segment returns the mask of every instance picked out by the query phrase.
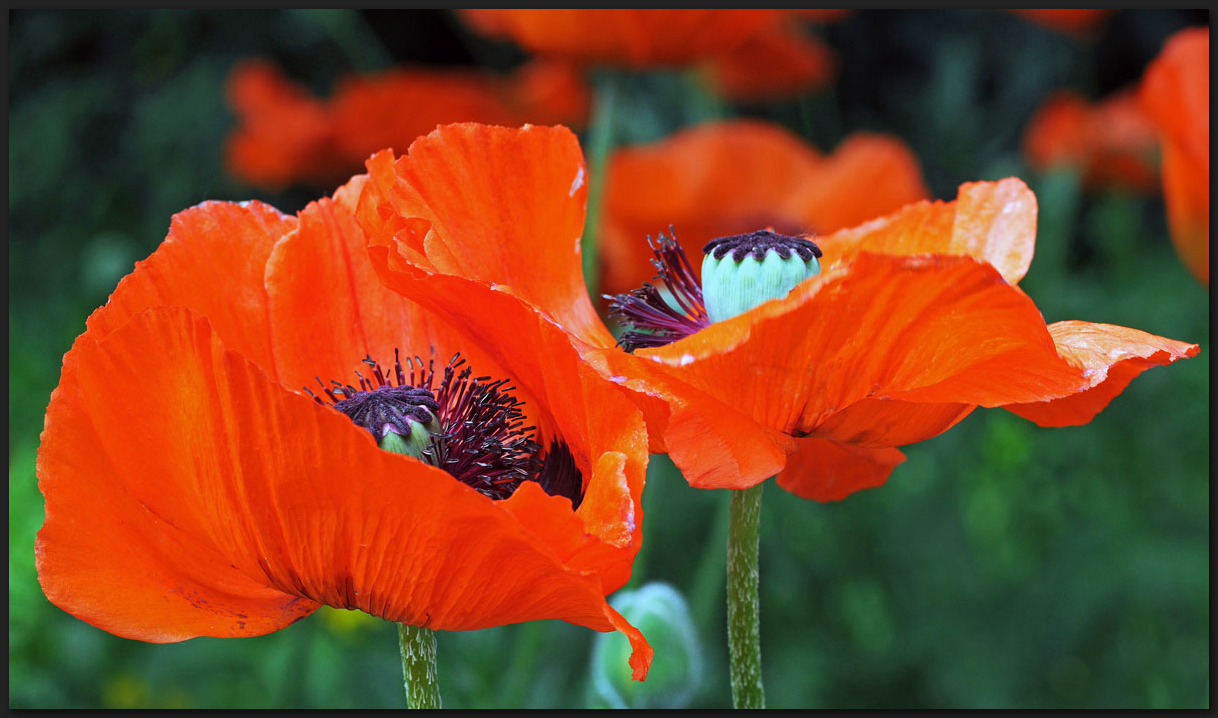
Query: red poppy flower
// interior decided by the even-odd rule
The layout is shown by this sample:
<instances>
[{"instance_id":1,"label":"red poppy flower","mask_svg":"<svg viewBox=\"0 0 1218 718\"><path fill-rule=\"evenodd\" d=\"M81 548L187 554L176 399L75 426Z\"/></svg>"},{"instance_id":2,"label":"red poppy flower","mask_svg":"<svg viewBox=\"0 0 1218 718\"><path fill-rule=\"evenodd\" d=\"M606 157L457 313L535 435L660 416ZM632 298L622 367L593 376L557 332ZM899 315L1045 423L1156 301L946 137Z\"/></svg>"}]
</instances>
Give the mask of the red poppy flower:
<instances>
[{"instance_id":1,"label":"red poppy flower","mask_svg":"<svg viewBox=\"0 0 1218 718\"><path fill-rule=\"evenodd\" d=\"M640 634L607 605L604 596L627 582L641 538L641 495L646 467L646 432L637 408L587 368L563 333L553 326L491 347L379 284L368 258L365 238L351 215L359 180L290 217L262 204L209 202L176 215L165 243L118 286L65 356L61 380L50 401L36 469L47 512L36 543L38 577L49 600L70 613L113 634L153 642L266 634L286 626L326 604L432 629L463 630L554 617L601 631L621 630L634 646L634 676L645 677L652 651ZM440 431L417 459L380 450L376 442L401 433L403 405ZM396 376L366 366L366 356L389 368L399 354L404 366Z\"/></svg>"},{"instance_id":2,"label":"red poppy flower","mask_svg":"<svg viewBox=\"0 0 1218 718\"><path fill-rule=\"evenodd\" d=\"M1161 139L1163 184L1170 232L1177 251L1190 271L1208 286L1209 268L1209 190L1210 168L1209 143L1209 27L1197 27L1180 31L1168 40L1159 56L1149 66L1141 83L1139 97L1143 109L1157 128Z\"/></svg>"},{"instance_id":3,"label":"red poppy flower","mask_svg":"<svg viewBox=\"0 0 1218 718\"><path fill-rule=\"evenodd\" d=\"M484 9L459 9L462 18L474 29L488 36L511 39L529 52L585 62L594 62L636 67L681 65L731 50L765 29L782 11L766 9Z\"/></svg>"},{"instance_id":4,"label":"red poppy flower","mask_svg":"<svg viewBox=\"0 0 1218 718\"><path fill-rule=\"evenodd\" d=\"M674 226L687 255L698 258L707 240L767 226L792 234L811 232L826 233L880 216L911 202L929 197L916 156L896 138L856 132L827 156L782 127L758 121L742 120L702 124L679 132L656 143L619 149L612 155L607 174L604 220L599 232L604 292L615 294L632 290L656 274L647 245L639 239ZM700 276L700 261L693 269Z\"/></svg>"},{"instance_id":5,"label":"red poppy flower","mask_svg":"<svg viewBox=\"0 0 1218 718\"><path fill-rule=\"evenodd\" d=\"M724 98L739 102L760 102L811 91L826 85L836 73L836 58L828 46L796 22L776 22L770 30L757 35L732 49L707 60L702 70L708 81Z\"/></svg>"},{"instance_id":6,"label":"red poppy flower","mask_svg":"<svg viewBox=\"0 0 1218 718\"><path fill-rule=\"evenodd\" d=\"M1068 33L1081 33L1089 31L1098 26L1114 10L1101 8L1072 9L1039 8L1029 9L1011 9L1015 14L1048 28Z\"/></svg>"},{"instance_id":7,"label":"red poppy flower","mask_svg":"<svg viewBox=\"0 0 1218 718\"><path fill-rule=\"evenodd\" d=\"M1024 153L1030 166L1042 172L1058 166L1072 166L1080 169L1083 183L1091 188L1116 187L1146 193L1158 190L1158 156L1154 127L1141 109L1134 91L1121 91L1094 105L1074 93L1062 92L1051 96L1032 118L1024 134Z\"/></svg>"},{"instance_id":8,"label":"red poppy flower","mask_svg":"<svg viewBox=\"0 0 1218 718\"><path fill-rule=\"evenodd\" d=\"M510 124L543 123L583 124L590 105L590 94L577 68L565 62L541 59L526 63L504 77L476 70L403 68L372 75L347 77L339 83L332 97L323 103L264 61L252 60L236 66L229 81L229 97L239 123L227 143L227 164L231 174L250 184L278 189L295 182L332 185L362 168L363 161L373 152L388 147L407 147L414 138L448 122L469 121Z\"/></svg>"},{"instance_id":9,"label":"red poppy flower","mask_svg":"<svg viewBox=\"0 0 1218 718\"><path fill-rule=\"evenodd\" d=\"M1084 424L1143 370L1198 353L1199 347L1121 327L1073 321L1047 326L1033 302L1015 285L1029 267L1035 234L1036 199L1019 179L963 185L956 202L911 204L892 215L822 237L824 272L797 285L790 294L707 326L665 346L624 353L595 316L578 272L584 167L576 139L563 128L508 129L461 125L444 127L416 141L401 159L386 151L370 159L358 217L369 232L373 261L384 282L495 342L522 333L517 327L560 326L579 342L584 357L610 382L632 389L646 414L654 451L667 450L691 485L709 488L746 488L778 473L778 484L807 499L832 500L883 482L902 455L896 447L938 435L978 406L1001 406L1043 425Z\"/></svg>"}]
</instances>

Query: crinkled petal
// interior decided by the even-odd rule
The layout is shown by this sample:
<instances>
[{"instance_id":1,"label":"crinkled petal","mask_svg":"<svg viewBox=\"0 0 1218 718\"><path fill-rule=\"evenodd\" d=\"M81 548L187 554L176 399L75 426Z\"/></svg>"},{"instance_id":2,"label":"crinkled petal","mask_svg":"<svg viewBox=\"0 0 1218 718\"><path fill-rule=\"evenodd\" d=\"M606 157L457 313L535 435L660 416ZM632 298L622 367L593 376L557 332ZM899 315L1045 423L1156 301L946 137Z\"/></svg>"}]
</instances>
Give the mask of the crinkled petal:
<instances>
[{"instance_id":1,"label":"crinkled petal","mask_svg":"<svg viewBox=\"0 0 1218 718\"><path fill-rule=\"evenodd\" d=\"M778 485L802 498L824 502L841 500L858 491L883 485L895 466L905 460L903 453L894 448L870 448L813 438L806 438L798 441L797 447L784 468L777 476Z\"/></svg>"},{"instance_id":2,"label":"crinkled petal","mask_svg":"<svg viewBox=\"0 0 1218 718\"><path fill-rule=\"evenodd\" d=\"M957 200L950 202L919 202L885 217L816 239L826 256L822 263L830 266L846 261L857 252L866 251L894 254L945 254L970 256L992 264L1008 282L1016 283L1025 275L1033 255L1036 227L1037 205L1035 196L1020 179L1010 178L997 182L980 182L961 184Z\"/></svg>"},{"instance_id":3,"label":"crinkled petal","mask_svg":"<svg viewBox=\"0 0 1218 718\"><path fill-rule=\"evenodd\" d=\"M90 334L100 339L136 314L155 306L182 306L208 318L227 346L239 351L273 374L275 367L268 314L268 300L264 282L265 266L277 241L297 228L298 218L284 215L271 206L255 201L236 203L209 201L174 215L167 238L149 258L137 263L134 271L121 280L106 305L90 315L87 326Z\"/></svg>"},{"instance_id":4,"label":"crinkled petal","mask_svg":"<svg viewBox=\"0 0 1218 718\"><path fill-rule=\"evenodd\" d=\"M46 498L47 521L38 538L39 575L48 596L64 609L120 635L156 640L178 640L195 635L232 636L270 632L311 611L317 603L357 609L391 620L440 629L462 630L553 617L599 630L612 630L599 575L569 568L508 510L431 466L377 449L369 434L336 411L282 388L241 355L225 348L206 322L177 307L144 312L98 341L84 334L66 359L64 379L50 410L39 461L40 486Z\"/></svg>"},{"instance_id":5,"label":"crinkled petal","mask_svg":"<svg viewBox=\"0 0 1218 718\"><path fill-rule=\"evenodd\" d=\"M543 308L569 332L592 343L612 343L612 339L596 315L583 282L579 243L583 228L587 178L578 141L567 128L527 126L519 129L463 124L445 126L413 143L408 153L391 165L386 154L375 156L368 164L370 178L361 202L361 219L373 245L392 246L394 255L425 258L424 268L504 286L536 307Z\"/></svg>"},{"instance_id":6,"label":"crinkled petal","mask_svg":"<svg viewBox=\"0 0 1218 718\"><path fill-rule=\"evenodd\" d=\"M1063 426L1085 424L1097 414L1139 374L1150 368L1169 364L1179 359L1196 356L1200 350L1199 346L1148 334L1139 330L1118 326L1077 321L1062 321L1048 327L1062 358L1080 372L1084 382L1078 392L1055 400L1006 405L1007 409L1042 426Z\"/></svg>"}]
</instances>

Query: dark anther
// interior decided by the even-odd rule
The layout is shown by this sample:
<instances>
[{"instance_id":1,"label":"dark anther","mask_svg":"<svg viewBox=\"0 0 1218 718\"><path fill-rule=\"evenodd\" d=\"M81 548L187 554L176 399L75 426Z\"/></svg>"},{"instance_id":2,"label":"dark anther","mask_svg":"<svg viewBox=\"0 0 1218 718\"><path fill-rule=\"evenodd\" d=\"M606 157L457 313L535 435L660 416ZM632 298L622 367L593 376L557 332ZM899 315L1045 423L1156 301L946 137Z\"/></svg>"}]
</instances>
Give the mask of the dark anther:
<instances>
[{"instance_id":1,"label":"dark anther","mask_svg":"<svg viewBox=\"0 0 1218 718\"><path fill-rule=\"evenodd\" d=\"M703 249L704 254L713 254L714 259L721 259L730 251L734 262L740 262L750 254L758 261L762 261L768 251L773 250L784 260L789 259L793 253L798 253L803 260L808 261L814 257L819 259L822 255L820 248L810 240L786 235L769 230L759 230L749 233L717 238L707 243Z\"/></svg>"}]
</instances>

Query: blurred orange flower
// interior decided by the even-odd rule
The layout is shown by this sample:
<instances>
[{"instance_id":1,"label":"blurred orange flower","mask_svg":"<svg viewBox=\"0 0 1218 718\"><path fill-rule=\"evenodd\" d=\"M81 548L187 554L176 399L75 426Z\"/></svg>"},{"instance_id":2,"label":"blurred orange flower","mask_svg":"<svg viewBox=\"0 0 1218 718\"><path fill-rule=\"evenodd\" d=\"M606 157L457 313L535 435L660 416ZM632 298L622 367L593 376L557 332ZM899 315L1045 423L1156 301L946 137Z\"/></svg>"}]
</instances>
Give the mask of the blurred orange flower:
<instances>
[{"instance_id":1,"label":"blurred orange flower","mask_svg":"<svg viewBox=\"0 0 1218 718\"><path fill-rule=\"evenodd\" d=\"M1045 27L1069 33L1080 33L1088 31L1096 27L1115 10L1111 9L1098 8L1076 9L1029 8L1010 10L1016 14Z\"/></svg>"},{"instance_id":2,"label":"blurred orange flower","mask_svg":"<svg viewBox=\"0 0 1218 718\"><path fill-rule=\"evenodd\" d=\"M769 226L787 234L826 233L886 214L908 203L929 197L916 156L897 138L859 132L848 137L828 156L782 127L755 120L736 120L704 124L686 129L653 144L621 148L611 156L607 174L604 218L599 232L604 291L614 295L639 286L655 274L650 249L639 239L674 226L688 256L699 256L707 240Z\"/></svg>"},{"instance_id":3,"label":"blurred orange flower","mask_svg":"<svg viewBox=\"0 0 1218 718\"><path fill-rule=\"evenodd\" d=\"M538 59L523 65L504 77L476 70L405 68L364 76L351 76L341 81L329 101L322 102L263 60L250 60L237 65L229 79L229 99L239 123L227 141L226 162L229 172L243 182L275 190L294 183L331 185L359 170L368 155L383 148L406 148L414 138L448 122L469 121L513 125L527 122L580 125L587 119L591 95L579 71L567 62Z\"/></svg>"},{"instance_id":4,"label":"blurred orange flower","mask_svg":"<svg viewBox=\"0 0 1218 718\"><path fill-rule=\"evenodd\" d=\"M371 257L382 281L484 338L489 346L559 327L574 339L586 360L609 382L632 390L647 417L653 453L666 450L694 487L744 489L778 473L778 484L807 499L832 500L883 482L903 456L896 447L938 435L979 406L1003 407L1047 427L1087 422L1143 370L1197 354L1199 347L1117 326L1070 321L1047 325L1032 301L1016 285L1030 263L1035 237L1036 199L1019 179L963 185L954 202L917 202L885 217L816 239L824 249L824 271L787 294L663 346L624 353L595 314L580 275L579 239L586 173L576 138L562 127L510 129L462 125L444 127L416 141L401 159L386 151L372 158L357 217L369 233Z\"/></svg>"},{"instance_id":5,"label":"blurred orange flower","mask_svg":"<svg viewBox=\"0 0 1218 718\"><path fill-rule=\"evenodd\" d=\"M1024 154L1032 169L1043 172L1058 166L1076 167L1081 171L1083 184L1093 188L1118 187L1147 194L1158 189L1158 150L1154 127L1140 106L1135 91L1125 90L1094 104L1071 92L1060 92L1050 97L1031 119L1023 137Z\"/></svg>"},{"instance_id":6,"label":"blurred orange flower","mask_svg":"<svg viewBox=\"0 0 1218 718\"><path fill-rule=\"evenodd\" d=\"M512 40L528 51L545 56L558 56L573 60L636 67L682 65L731 50L766 29L783 11L767 9L484 9L458 9L462 18L472 27L485 35Z\"/></svg>"},{"instance_id":7,"label":"blurred orange flower","mask_svg":"<svg viewBox=\"0 0 1218 718\"><path fill-rule=\"evenodd\" d=\"M832 51L796 20L833 21L849 12L845 10L682 9L458 9L465 22L486 36L512 40L530 52L587 63L601 63L635 68L698 64L705 79L728 99L746 102L761 101L814 89L829 81L836 69Z\"/></svg>"},{"instance_id":8,"label":"blurred orange flower","mask_svg":"<svg viewBox=\"0 0 1218 718\"><path fill-rule=\"evenodd\" d=\"M1209 270L1210 161L1209 148L1210 121L1209 104L1209 27L1196 27L1183 30L1170 37L1162 51L1146 70L1139 93L1142 108L1157 128L1161 140L1163 185L1170 232L1177 251L1190 271L1208 286Z\"/></svg>"},{"instance_id":9,"label":"blurred orange flower","mask_svg":"<svg viewBox=\"0 0 1218 718\"><path fill-rule=\"evenodd\" d=\"M462 630L551 618L630 637L635 678L645 677L652 653L644 638L606 603L604 596L626 583L640 543L647 437L640 413L621 392L592 373L558 329L491 347L381 285L369 261L365 237L351 215L363 177L291 217L263 204L208 202L176 215L165 243L123 280L64 358L62 377L48 407L36 469L47 512L35 546L39 580L49 600L78 618L121 637L167 643L198 636L256 636L280 629L324 606L359 610L387 620L442 630ZM441 434L424 461L377 448L398 419L388 409L356 423L371 394L387 402L406 383L432 398ZM423 358L385 375L366 366L365 357L392 362L398 351ZM477 374L457 372L456 351ZM311 385L337 402L333 404L300 389ZM360 390L345 386L360 373Z\"/></svg>"}]
</instances>

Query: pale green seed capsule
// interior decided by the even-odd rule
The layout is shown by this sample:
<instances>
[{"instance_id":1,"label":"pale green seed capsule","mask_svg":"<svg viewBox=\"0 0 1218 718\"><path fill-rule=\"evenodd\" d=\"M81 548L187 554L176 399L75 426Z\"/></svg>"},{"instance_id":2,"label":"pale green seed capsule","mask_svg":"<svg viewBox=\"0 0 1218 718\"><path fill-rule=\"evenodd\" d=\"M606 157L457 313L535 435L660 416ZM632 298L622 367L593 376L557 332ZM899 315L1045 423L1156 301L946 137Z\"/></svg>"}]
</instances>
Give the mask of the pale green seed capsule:
<instances>
[{"instance_id":1,"label":"pale green seed capsule","mask_svg":"<svg viewBox=\"0 0 1218 718\"><path fill-rule=\"evenodd\" d=\"M749 234L715 239L706 245L702 271L702 291L708 317L712 322L721 321L738 315L768 300L785 296L800 282L820 272L820 250L810 241L763 230Z\"/></svg>"}]
</instances>

